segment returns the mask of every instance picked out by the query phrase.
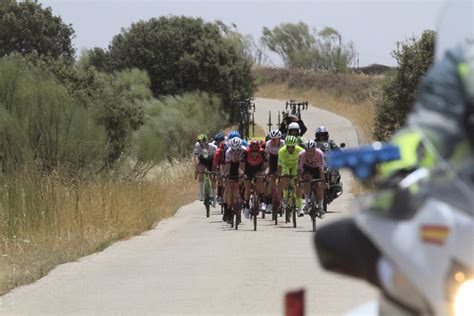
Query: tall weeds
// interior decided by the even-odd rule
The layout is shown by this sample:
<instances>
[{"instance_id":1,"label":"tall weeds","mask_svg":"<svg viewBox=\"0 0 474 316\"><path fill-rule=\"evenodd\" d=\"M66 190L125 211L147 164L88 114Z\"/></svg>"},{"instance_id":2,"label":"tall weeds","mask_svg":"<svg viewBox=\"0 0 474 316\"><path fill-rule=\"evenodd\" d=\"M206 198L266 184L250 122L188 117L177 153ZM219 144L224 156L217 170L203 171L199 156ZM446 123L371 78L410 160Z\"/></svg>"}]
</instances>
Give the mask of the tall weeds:
<instances>
[{"instance_id":1,"label":"tall weeds","mask_svg":"<svg viewBox=\"0 0 474 316\"><path fill-rule=\"evenodd\" d=\"M152 176L142 181L122 181L103 177L85 182L64 179L54 174L46 176L29 172L20 172L0 178L0 295L19 285L31 282L44 275L58 264L69 261L105 248L114 241L135 235L149 229L158 221L172 215L178 207L193 200L196 192L193 183L193 165L190 159L185 162L164 163L153 170Z\"/></svg>"}]
</instances>

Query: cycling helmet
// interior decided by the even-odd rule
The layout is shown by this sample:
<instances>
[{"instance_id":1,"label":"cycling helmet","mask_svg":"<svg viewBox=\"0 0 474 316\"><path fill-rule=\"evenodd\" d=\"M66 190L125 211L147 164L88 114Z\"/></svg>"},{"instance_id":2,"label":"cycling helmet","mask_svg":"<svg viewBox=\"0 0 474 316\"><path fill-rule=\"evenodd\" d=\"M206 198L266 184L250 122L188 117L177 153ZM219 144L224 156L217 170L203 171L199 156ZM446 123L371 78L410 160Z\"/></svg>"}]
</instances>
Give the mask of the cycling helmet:
<instances>
[{"instance_id":1,"label":"cycling helmet","mask_svg":"<svg viewBox=\"0 0 474 316\"><path fill-rule=\"evenodd\" d=\"M316 140L320 141L322 136L323 138L324 136L325 140L328 140L329 136L328 130L323 126L321 126L317 128L315 134Z\"/></svg>"},{"instance_id":2,"label":"cycling helmet","mask_svg":"<svg viewBox=\"0 0 474 316\"><path fill-rule=\"evenodd\" d=\"M298 123L294 122L293 122L289 124L288 129L289 130L297 129L299 131L300 128Z\"/></svg>"},{"instance_id":3,"label":"cycling helmet","mask_svg":"<svg viewBox=\"0 0 474 316\"><path fill-rule=\"evenodd\" d=\"M285 142L287 146L295 146L297 143L297 137L293 136L292 137L291 135L286 137Z\"/></svg>"},{"instance_id":4,"label":"cycling helmet","mask_svg":"<svg viewBox=\"0 0 474 316\"><path fill-rule=\"evenodd\" d=\"M239 137L235 137L230 140L230 147L235 150L240 149L242 146L242 141Z\"/></svg>"},{"instance_id":5,"label":"cycling helmet","mask_svg":"<svg viewBox=\"0 0 474 316\"><path fill-rule=\"evenodd\" d=\"M252 140L249 145L250 151L258 151L260 147L260 145L258 141L256 140Z\"/></svg>"},{"instance_id":6,"label":"cycling helmet","mask_svg":"<svg viewBox=\"0 0 474 316\"><path fill-rule=\"evenodd\" d=\"M270 138L276 138L281 139L282 135L281 131L277 130L272 130L270 133Z\"/></svg>"},{"instance_id":7,"label":"cycling helmet","mask_svg":"<svg viewBox=\"0 0 474 316\"><path fill-rule=\"evenodd\" d=\"M241 138L241 136L239 132L235 130L231 131L228 135L228 138L229 140L234 138L236 137Z\"/></svg>"},{"instance_id":8,"label":"cycling helmet","mask_svg":"<svg viewBox=\"0 0 474 316\"><path fill-rule=\"evenodd\" d=\"M265 141L269 141L271 139L271 135L272 134L268 133L265 138Z\"/></svg>"},{"instance_id":9,"label":"cycling helmet","mask_svg":"<svg viewBox=\"0 0 474 316\"><path fill-rule=\"evenodd\" d=\"M225 137L223 133L219 131L219 132L216 133L214 137L214 141L217 143L221 143L220 142L225 140Z\"/></svg>"},{"instance_id":10,"label":"cycling helmet","mask_svg":"<svg viewBox=\"0 0 474 316\"><path fill-rule=\"evenodd\" d=\"M311 139L307 141L306 144L306 148L307 150L311 150L316 149L316 142L313 140Z\"/></svg>"},{"instance_id":11,"label":"cycling helmet","mask_svg":"<svg viewBox=\"0 0 474 316\"><path fill-rule=\"evenodd\" d=\"M197 138L197 140L200 144L201 143L207 142L208 138L207 139L207 135L202 133L203 134L199 134Z\"/></svg>"}]
</instances>

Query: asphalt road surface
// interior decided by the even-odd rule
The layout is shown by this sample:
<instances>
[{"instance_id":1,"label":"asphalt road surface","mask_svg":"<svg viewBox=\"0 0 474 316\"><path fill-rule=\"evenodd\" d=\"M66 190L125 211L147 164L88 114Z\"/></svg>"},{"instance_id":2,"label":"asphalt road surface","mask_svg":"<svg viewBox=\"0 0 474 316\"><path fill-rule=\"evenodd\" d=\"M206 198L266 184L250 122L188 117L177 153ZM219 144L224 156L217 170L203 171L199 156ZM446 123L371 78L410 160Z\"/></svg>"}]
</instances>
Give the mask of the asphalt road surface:
<instances>
[{"instance_id":1,"label":"asphalt road surface","mask_svg":"<svg viewBox=\"0 0 474 316\"><path fill-rule=\"evenodd\" d=\"M116 243L104 251L58 267L36 283L18 288L0 298L0 315L75 314L115 315L148 314L158 315L171 314L212 314L283 315L283 296L287 291L305 288L306 313L312 315L342 315L349 310L376 297L376 292L363 282L326 272L319 267L312 240L311 222L309 217L298 218L298 228L280 221L277 227L270 220L270 216L258 222L258 231L254 232L250 221L244 219L237 232L221 221L220 209L211 209L211 218L205 218L205 209L201 202L197 201L180 209L174 217L163 221L154 229L130 240ZM357 136L351 122L329 112L310 107L302 116L308 128L307 137L313 137L316 126L325 125L329 130L331 137L350 146L357 146ZM343 172L345 193L328 207L329 213L317 225L323 225L334 220L350 215L352 196L349 191L352 179L349 173ZM284 101L257 99L256 122L263 127L268 123L268 111L272 111L273 123L278 110L284 110Z\"/></svg>"}]
</instances>

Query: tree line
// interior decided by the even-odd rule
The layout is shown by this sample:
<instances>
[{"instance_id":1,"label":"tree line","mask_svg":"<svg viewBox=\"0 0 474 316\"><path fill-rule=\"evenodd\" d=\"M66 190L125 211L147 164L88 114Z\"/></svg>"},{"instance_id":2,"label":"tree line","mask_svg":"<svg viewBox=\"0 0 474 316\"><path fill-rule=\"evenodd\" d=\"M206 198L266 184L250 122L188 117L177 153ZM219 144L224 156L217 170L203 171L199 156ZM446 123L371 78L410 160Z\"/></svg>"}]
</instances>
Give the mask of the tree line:
<instances>
[{"instance_id":1,"label":"tree line","mask_svg":"<svg viewBox=\"0 0 474 316\"><path fill-rule=\"evenodd\" d=\"M348 72L356 54L354 43L344 43L341 33L328 26L317 32L304 23L283 23L271 29L264 27L258 44L251 36L241 34L234 25L181 16L160 17L134 23L113 37L107 49L97 47L84 51L77 60L72 42L75 35L74 28L37 2L6 0L0 3L0 161L3 171L28 164L49 172L60 167L74 173L97 173L119 169L124 166L134 166L128 173L142 176L157 161L181 156L192 146L194 135L202 131L212 133L233 121L236 116L234 102L253 95L255 88L252 66L266 63L266 49L280 55L286 67L318 72ZM399 65L392 75L388 75L377 102L376 139L386 139L394 129L402 124L414 97L416 84L432 62L433 32L425 32L420 40L402 42L394 53ZM170 143L180 144L175 149Z\"/></svg>"}]
</instances>

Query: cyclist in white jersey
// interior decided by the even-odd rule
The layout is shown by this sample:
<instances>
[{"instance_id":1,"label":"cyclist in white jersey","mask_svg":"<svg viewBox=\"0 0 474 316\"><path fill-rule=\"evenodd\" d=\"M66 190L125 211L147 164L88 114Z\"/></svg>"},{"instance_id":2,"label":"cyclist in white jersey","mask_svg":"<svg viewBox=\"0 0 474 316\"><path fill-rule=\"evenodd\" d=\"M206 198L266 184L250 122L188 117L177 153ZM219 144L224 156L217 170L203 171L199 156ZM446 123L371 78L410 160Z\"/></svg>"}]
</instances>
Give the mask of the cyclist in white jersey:
<instances>
[{"instance_id":1,"label":"cyclist in white jersey","mask_svg":"<svg viewBox=\"0 0 474 316\"><path fill-rule=\"evenodd\" d=\"M266 154L268 159L268 167L265 173L267 177L270 177L270 181L266 182L268 183L266 192L267 202L267 207L266 212L271 214L273 205L271 204L272 198L273 185L276 185L276 178L278 162L278 152L281 148L285 146L285 142L281 139L282 133L278 130L272 130L270 133L270 139L266 142L265 149Z\"/></svg>"}]
</instances>

